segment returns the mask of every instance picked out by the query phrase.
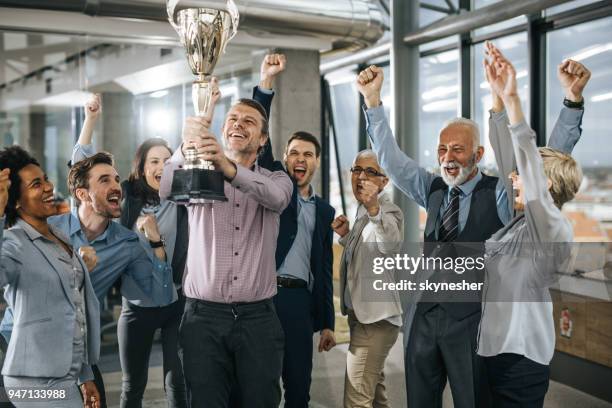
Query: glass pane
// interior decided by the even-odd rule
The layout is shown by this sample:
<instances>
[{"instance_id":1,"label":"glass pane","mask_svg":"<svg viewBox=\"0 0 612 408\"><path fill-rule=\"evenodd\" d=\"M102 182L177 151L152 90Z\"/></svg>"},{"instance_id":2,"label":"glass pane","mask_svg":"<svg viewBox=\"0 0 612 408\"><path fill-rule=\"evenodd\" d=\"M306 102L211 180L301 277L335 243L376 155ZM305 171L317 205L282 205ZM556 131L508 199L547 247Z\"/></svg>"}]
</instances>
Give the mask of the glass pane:
<instances>
[{"instance_id":1,"label":"glass pane","mask_svg":"<svg viewBox=\"0 0 612 408\"><path fill-rule=\"evenodd\" d=\"M441 11L433 10L423 7L423 4L427 4L433 6L447 10L449 10L449 6L445 0L422 0L421 4L419 16L419 26L422 27L430 24L443 18L448 16L449 14ZM451 3L456 11L458 8L458 0L451 0Z\"/></svg>"},{"instance_id":2,"label":"glass pane","mask_svg":"<svg viewBox=\"0 0 612 408\"><path fill-rule=\"evenodd\" d=\"M459 73L458 69L459 59L459 53L457 49L420 59L419 74L420 90L419 133L419 155L417 159L421 165L432 169L438 166L436 155L438 134L443 122L458 115L460 102L459 97Z\"/></svg>"},{"instance_id":3,"label":"glass pane","mask_svg":"<svg viewBox=\"0 0 612 408\"><path fill-rule=\"evenodd\" d=\"M489 86L485 78L482 63L484 56L484 43L475 44L473 51L474 83L473 95L474 93L474 120L478 123L481 134L481 141L485 149L485 154L481 162L484 167L491 173L496 174L497 167L488 136L489 129L488 125L489 111L492 102L490 90ZM528 68L527 33L521 33L497 39L493 43L511 60L515 67L517 74L519 92L526 117L529 118L529 94L528 90L529 78Z\"/></svg>"},{"instance_id":4,"label":"glass pane","mask_svg":"<svg viewBox=\"0 0 612 408\"><path fill-rule=\"evenodd\" d=\"M333 141L330 137L330 204L337 210L338 214L343 214L339 178L342 177L344 196L347 207L347 217L352 220L355 214L357 203L352 194L350 168L359 148L359 118L360 112L358 92L354 84L356 74L352 71L343 73L341 78L332 78L330 89L332 107L337 133L336 137L339 149L336 153ZM336 154L338 154L340 162L340 172L338 172L338 164L336 160Z\"/></svg>"},{"instance_id":5,"label":"glass pane","mask_svg":"<svg viewBox=\"0 0 612 408\"><path fill-rule=\"evenodd\" d=\"M609 17L555 31L548 34L548 79L547 88L549 92L547 116L547 128L549 132L553 128L564 96L557 79L556 68L561 61L568 58L580 61L593 73L584 93L585 103L585 112L582 125L583 130L582 137L572 154L582 167L584 175L582 188L576 199L565 206L564 210L573 218L578 217L593 228L575 229L575 240L607 241L606 230L612 236L610 225L612 218L612 185L610 178L612 167L612 145L610 145L610 130L612 126L612 72L609 67L612 56L612 17Z\"/></svg>"},{"instance_id":6,"label":"glass pane","mask_svg":"<svg viewBox=\"0 0 612 408\"><path fill-rule=\"evenodd\" d=\"M576 1L571 1L560 5L549 8L545 10L545 16L549 16L574 9L582 6L602 1L600 0L574 0Z\"/></svg>"},{"instance_id":7,"label":"glass pane","mask_svg":"<svg viewBox=\"0 0 612 408\"><path fill-rule=\"evenodd\" d=\"M0 129L3 146L15 143L23 146L39 159L59 192L64 196L68 195L66 183L67 164L83 121L82 107L92 93L102 94L103 109L95 129L93 141L97 150L106 150L113 153L120 176L124 179L128 177L133 156L138 145L148 138L159 137L166 139L172 148L179 146L183 119L188 115L194 115L191 100L191 83L194 77L187 65L182 49L140 44L107 44L88 36L68 36L26 33L0 32L0 44L3 48L0 66L0 94ZM224 115L231 102L238 97L250 96L253 81L250 74L221 81L220 85L223 97L216 109L212 127L213 133L219 136Z\"/></svg>"},{"instance_id":8,"label":"glass pane","mask_svg":"<svg viewBox=\"0 0 612 408\"><path fill-rule=\"evenodd\" d=\"M499 31L516 26L527 23L527 18L523 15L507 20L494 24L479 28L473 31L474 35L478 36ZM485 7L500 2L500 0L473 0L473 9Z\"/></svg>"},{"instance_id":9,"label":"glass pane","mask_svg":"<svg viewBox=\"0 0 612 408\"><path fill-rule=\"evenodd\" d=\"M419 51L422 52L453 44L451 45L458 46L459 42L459 36L455 35L456 36L451 36L438 40L430 42L424 44L419 46Z\"/></svg>"},{"instance_id":10,"label":"glass pane","mask_svg":"<svg viewBox=\"0 0 612 408\"><path fill-rule=\"evenodd\" d=\"M522 24L527 24L527 18L523 15L517 17L494 24L479 28L473 31L474 36L478 36L496 32L510 28L518 26Z\"/></svg>"}]
</instances>

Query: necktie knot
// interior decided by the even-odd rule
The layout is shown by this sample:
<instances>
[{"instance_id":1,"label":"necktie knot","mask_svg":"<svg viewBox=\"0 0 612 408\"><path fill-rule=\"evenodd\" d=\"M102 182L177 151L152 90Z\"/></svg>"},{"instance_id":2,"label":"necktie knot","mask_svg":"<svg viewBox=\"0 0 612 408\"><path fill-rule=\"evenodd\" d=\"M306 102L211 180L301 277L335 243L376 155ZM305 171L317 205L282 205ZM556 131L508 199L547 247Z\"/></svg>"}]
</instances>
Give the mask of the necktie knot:
<instances>
[{"instance_id":1,"label":"necktie knot","mask_svg":"<svg viewBox=\"0 0 612 408\"><path fill-rule=\"evenodd\" d=\"M452 188L450 192L451 198L453 198L460 195L461 191L458 187L456 187L456 186Z\"/></svg>"}]
</instances>

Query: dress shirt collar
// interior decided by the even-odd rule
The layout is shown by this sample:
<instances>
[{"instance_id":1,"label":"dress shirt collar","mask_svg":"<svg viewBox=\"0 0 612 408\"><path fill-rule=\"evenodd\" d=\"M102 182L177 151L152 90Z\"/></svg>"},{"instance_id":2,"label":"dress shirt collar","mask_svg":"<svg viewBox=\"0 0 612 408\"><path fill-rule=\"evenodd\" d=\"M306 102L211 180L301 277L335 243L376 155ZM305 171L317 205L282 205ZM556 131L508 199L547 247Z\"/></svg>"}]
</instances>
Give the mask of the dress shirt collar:
<instances>
[{"instance_id":1,"label":"dress shirt collar","mask_svg":"<svg viewBox=\"0 0 612 408\"><path fill-rule=\"evenodd\" d=\"M480 182L482 178L482 174L479 168L477 166L477 172L475 176L471 179L469 181L465 182L462 184L457 186L461 192L462 196L467 196L471 194L478 183L479 182ZM449 195L452 188L450 185L448 188Z\"/></svg>"},{"instance_id":2,"label":"dress shirt collar","mask_svg":"<svg viewBox=\"0 0 612 408\"><path fill-rule=\"evenodd\" d=\"M310 202L314 202L315 200L315 194L312 185L309 185L309 193L308 197L304 198L300 193L298 190L298 196L300 201L305 203ZM296 188L298 188L297 185Z\"/></svg>"},{"instance_id":3,"label":"dress shirt collar","mask_svg":"<svg viewBox=\"0 0 612 408\"><path fill-rule=\"evenodd\" d=\"M116 241L122 241L132 237L129 230L123 228L118 224L112 220L108 222L107 227L102 234L95 238L90 243L101 241L105 241L110 244ZM82 228L78 213L76 208L72 210L69 216L66 215L68 223L68 229L71 238L76 234L81 233L83 238L86 239L86 235Z\"/></svg>"},{"instance_id":4,"label":"dress shirt collar","mask_svg":"<svg viewBox=\"0 0 612 408\"><path fill-rule=\"evenodd\" d=\"M15 225L21 228L26 234L31 241L39 239L43 239L48 241L48 238L44 236L39 232L32 226L22 219L18 218ZM58 229L51 225L49 225L52 232L55 236L66 244L70 246L71 245L67 238Z\"/></svg>"}]
</instances>

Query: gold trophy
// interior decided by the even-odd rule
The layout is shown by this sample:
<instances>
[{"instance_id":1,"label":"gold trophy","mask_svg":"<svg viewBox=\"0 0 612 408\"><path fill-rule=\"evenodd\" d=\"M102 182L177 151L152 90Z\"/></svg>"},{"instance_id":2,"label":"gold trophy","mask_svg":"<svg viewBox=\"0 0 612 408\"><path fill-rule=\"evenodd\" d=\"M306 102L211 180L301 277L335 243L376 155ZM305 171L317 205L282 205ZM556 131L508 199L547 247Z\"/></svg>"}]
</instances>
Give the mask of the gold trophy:
<instances>
[{"instance_id":1,"label":"gold trophy","mask_svg":"<svg viewBox=\"0 0 612 408\"><path fill-rule=\"evenodd\" d=\"M212 96L211 76L220 56L225 50L226 44L236 35L239 19L238 10L233 0L226 0L226 10L221 10L206 8L192 8L180 9L181 0L167 0L167 11L170 23L179 35L180 40L186 51L187 60L192 71L197 77L192 86L192 98L195 112L197 116L205 116L209 110ZM227 201L224 191L224 180L223 173L215 169L213 163L197 156L195 148L188 146L185 150L185 163L183 168L174 172L170 199L179 202L200 203L208 200Z\"/></svg>"}]
</instances>

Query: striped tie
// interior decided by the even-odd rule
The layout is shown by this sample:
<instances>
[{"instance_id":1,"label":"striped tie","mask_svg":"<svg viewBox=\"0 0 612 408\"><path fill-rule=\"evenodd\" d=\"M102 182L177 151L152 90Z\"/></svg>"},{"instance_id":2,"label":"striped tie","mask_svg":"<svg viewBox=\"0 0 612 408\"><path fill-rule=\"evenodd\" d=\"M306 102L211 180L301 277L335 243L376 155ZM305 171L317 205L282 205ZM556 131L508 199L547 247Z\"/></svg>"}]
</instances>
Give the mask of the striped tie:
<instances>
[{"instance_id":1,"label":"striped tie","mask_svg":"<svg viewBox=\"0 0 612 408\"><path fill-rule=\"evenodd\" d=\"M457 187L452 187L450 194L450 202L442 217L442 223L439 230L439 241L444 242L450 242L455 240L458 235L459 213L459 201L460 189Z\"/></svg>"}]
</instances>

